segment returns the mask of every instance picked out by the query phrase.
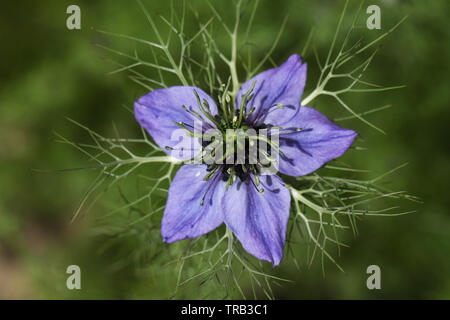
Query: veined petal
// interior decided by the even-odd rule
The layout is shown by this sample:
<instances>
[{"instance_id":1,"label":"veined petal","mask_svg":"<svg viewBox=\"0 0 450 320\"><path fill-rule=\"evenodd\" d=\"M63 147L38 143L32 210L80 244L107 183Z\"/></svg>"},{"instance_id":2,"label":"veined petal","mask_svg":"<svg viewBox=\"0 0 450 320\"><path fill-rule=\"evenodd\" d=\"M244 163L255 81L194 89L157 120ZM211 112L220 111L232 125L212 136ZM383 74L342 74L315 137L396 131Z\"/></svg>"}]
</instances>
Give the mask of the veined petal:
<instances>
[{"instance_id":1,"label":"veined petal","mask_svg":"<svg viewBox=\"0 0 450 320\"><path fill-rule=\"evenodd\" d=\"M260 176L260 183L259 188L265 189L263 194L258 192L252 183L247 183L236 180L225 193L222 204L225 223L239 240L246 251L261 260L266 260L270 262L275 266L279 264L282 258L290 207L290 194L287 188L283 185L278 176L272 175Z\"/></svg>"},{"instance_id":2,"label":"veined petal","mask_svg":"<svg viewBox=\"0 0 450 320\"><path fill-rule=\"evenodd\" d=\"M188 136L186 131L174 123L183 122L193 132L196 125L200 129L195 131L202 132L214 126L211 122L203 116L199 108L197 99L194 93L194 89L197 92L202 102L204 98L208 103L212 114L217 115L217 107L214 101L202 90L196 87L180 86L154 90L138 99L134 106L135 115L136 119L142 127L146 129L161 149L171 155L182 160L186 160L190 159L198 153L200 148L197 138L193 138ZM190 112L183 110L182 106L194 111L202 115L204 120L203 121Z\"/></svg>"},{"instance_id":3,"label":"veined petal","mask_svg":"<svg viewBox=\"0 0 450 320\"><path fill-rule=\"evenodd\" d=\"M285 174L293 176L301 176L306 175L318 169L327 162L343 155L352 144L357 134L354 130L344 129L333 123L324 115L312 108L301 106L297 113L287 122L283 123L283 130L289 130L291 127L293 132L285 135L281 134L279 138L280 146L280 150L283 154L279 160L279 171ZM295 132L295 128L301 128L301 131Z\"/></svg>"},{"instance_id":4,"label":"veined petal","mask_svg":"<svg viewBox=\"0 0 450 320\"><path fill-rule=\"evenodd\" d=\"M221 176L212 177L209 181L203 181L204 176L209 172L206 171L207 165L185 165L179 169L169 188L169 193L161 225L161 233L164 241L169 243L188 238L195 238L211 231L218 227L223 222L223 218L220 204L225 192L225 182L221 181ZM200 204L204 196L203 206Z\"/></svg>"},{"instance_id":5,"label":"veined petal","mask_svg":"<svg viewBox=\"0 0 450 320\"><path fill-rule=\"evenodd\" d=\"M291 118L300 106L300 102L306 81L307 64L302 62L300 55L294 54L289 57L288 60L279 67L267 70L257 75L243 84L237 95L236 102L236 108L240 107L243 95L247 93L255 81L255 86L253 91L254 95L253 99L247 104L247 113L251 108L255 107L253 114L249 117L249 121L253 124L269 123L276 126L281 122ZM284 105L284 109L273 107L278 104Z\"/></svg>"}]
</instances>

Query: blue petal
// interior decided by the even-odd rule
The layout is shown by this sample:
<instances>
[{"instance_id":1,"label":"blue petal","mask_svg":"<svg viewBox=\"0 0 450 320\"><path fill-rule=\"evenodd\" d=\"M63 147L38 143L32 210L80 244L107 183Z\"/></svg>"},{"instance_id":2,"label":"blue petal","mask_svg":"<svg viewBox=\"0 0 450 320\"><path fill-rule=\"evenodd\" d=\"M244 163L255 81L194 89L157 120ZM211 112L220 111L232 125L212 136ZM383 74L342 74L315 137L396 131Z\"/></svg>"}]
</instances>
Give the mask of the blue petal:
<instances>
[{"instance_id":1,"label":"blue petal","mask_svg":"<svg viewBox=\"0 0 450 320\"><path fill-rule=\"evenodd\" d=\"M204 176L209 172L206 171L207 165L185 165L179 169L169 189L169 193L161 225L161 233L164 241L169 243L188 238L194 238L200 236L213 230L223 223L223 219L220 204L225 192L225 182L221 181L221 176L214 177L207 181L203 181ZM201 201L205 194L204 202L201 206Z\"/></svg>"},{"instance_id":2,"label":"blue petal","mask_svg":"<svg viewBox=\"0 0 450 320\"><path fill-rule=\"evenodd\" d=\"M280 156L279 163L279 171L285 174L293 176L301 176L306 175L318 169L327 162L343 155L352 144L357 134L355 131L342 128L333 123L325 116L314 109L304 106L302 106L295 115L288 121L282 124L284 130L301 128L301 131L285 135L280 134L280 149L284 156Z\"/></svg>"},{"instance_id":3,"label":"blue petal","mask_svg":"<svg viewBox=\"0 0 450 320\"><path fill-rule=\"evenodd\" d=\"M251 89L253 83L255 82L254 95L253 99L247 104L247 113L255 106L255 110L249 118L249 122L253 124L261 124L263 123L275 125L280 121L282 122L292 117L295 112L299 107L306 80L307 67L306 63L302 63L301 57L296 54L290 56L286 62L277 68L266 70L243 84L238 93L236 101L236 108L240 107L243 95ZM278 104L284 105L284 109L274 108L274 106Z\"/></svg>"},{"instance_id":4,"label":"blue petal","mask_svg":"<svg viewBox=\"0 0 450 320\"><path fill-rule=\"evenodd\" d=\"M208 101L212 114L217 115L217 107L214 101L202 90L196 87L178 86L168 88L154 90L140 98L134 105L135 116L140 125L147 130L159 147L170 155L183 160L190 159L198 153L200 146L197 139L187 136L185 130L176 125L174 122L183 122L190 126L194 127L194 123L198 126L202 125L202 132L214 126L208 121L203 121L182 109L182 105L201 114L198 105L194 90L198 93L202 102L204 98ZM177 149L169 152L166 147Z\"/></svg>"},{"instance_id":5,"label":"blue petal","mask_svg":"<svg viewBox=\"0 0 450 320\"><path fill-rule=\"evenodd\" d=\"M272 175L260 176L260 188L265 189L263 194L258 192L253 184L243 182L236 180L229 188L226 192L222 204L225 222L239 240L246 251L261 260L266 260L270 262L275 266L279 264L282 258L290 207L290 194L287 188L284 187L278 176Z\"/></svg>"}]
</instances>

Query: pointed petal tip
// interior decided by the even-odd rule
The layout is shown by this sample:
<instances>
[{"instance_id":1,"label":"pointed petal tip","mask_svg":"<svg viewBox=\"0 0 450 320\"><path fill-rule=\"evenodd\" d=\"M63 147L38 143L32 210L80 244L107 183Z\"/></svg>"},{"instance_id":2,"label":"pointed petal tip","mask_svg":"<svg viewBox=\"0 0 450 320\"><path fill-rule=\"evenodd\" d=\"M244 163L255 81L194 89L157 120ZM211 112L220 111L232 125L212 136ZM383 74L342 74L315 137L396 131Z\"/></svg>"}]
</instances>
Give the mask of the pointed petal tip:
<instances>
[{"instance_id":1,"label":"pointed petal tip","mask_svg":"<svg viewBox=\"0 0 450 320\"><path fill-rule=\"evenodd\" d=\"M296 53L292 54L291 54L287 60L286 59L285 63L299 64L301 68L305 67L305 68L307 67L307 63L303 61L303 57L300 55Z\"/></svg>"},{"instance_id":2,"label":"pointed petal tip","mask_svg":"<svg viewBox=\"0 0 450 320\"><path fill-rule=\"evenodd\" d=\"M265 190L264 194L259 193L251 184L242 183L239 188L236 184L231 185L222 203L222 207L224 214L224 222L231 230L241 244L244 250L258 259L270 262L273 267L278 266L282 260L286 233L290 209L290 193L282 184L280 179L271 179L264 175L260 177L260 183Z\"/></svg>"},{"instance_id":3,"label":"pointed petal tip","mask_svg":"<svg viewBox=\"0 0 450 320\"><path fill-rule=\"evenodd\" d=\"M282 259L280 258L281 259L273 260L271 261L272 265L272 268L274 268L280 265Z\"/></svg>"},{"instance_id":4,"label":"pointed petal tip","mask_svg":"<svg viewBox=\"0 0 450 320\"><path fill-rule=\"evenodd\" d=\"M343 129L348 131L348 137L347 146L344 151L343 149L342 155L343 154L351 147L355 140L358 135L358 134L355 130L349 129Z\"/></svg>"},{"instance_id":5,"label":"pointed petal tip","mask_svg":"<svg viewBox=\"0 0 450 320\"><path fill-rule=\"evenodd\" d=\"M297 61L301 63L303 61L302 56L296 53L292 54L291 54L287 60L288 61L293 61L297 62Z\"/></svg>"},{"instance_id":6,"label":"pointed petal tip","mask_svg":"<svg viewBox=\"0 0 450 320\"><path fill-rule=\"evenodd\" d=\"M139 124L140 126L144 127L145 121L145 117L144 112L145 106L138 102L140 101L138 100L134 102L134 115L136 120Z\"/></svg>"},{"instance_id":7,"label":"pointed petal tip","mask_svg":"<svg viewBox=\"0 0 450 320\"><path fill-rule=\"evenodd\" d=\"M161 228L161 233L163 242L169 244L179 241L192 238L194 237L184 236L180 236L176 234L170 235L171 236L165 235L164 235L163 231Z\"/></svg>"},{"instance_id":8,"label":"pointed petal tip","mask_svg":"<svg viewBox=\"0 0 450 320\"><path fill-rule=\"evenodd\" d=\"M163 242L166 243L171 243L173 242L169 240L169 237L163 236L162 235Z\"/></svg>"},{"instance_id":9,"label":"pointed petal tip","mask_svg":"<svg viewBox=\"0 0 450 320\"><path fill-rule=\"evenodd\" d=\"M272 268L279 266L282 260L283 256L283 250L280 255L276 254L274 254L270 251L264 252L257 250L252 249L252 247L248 247L246 243L241 241L241 240L237 234L233 231L233 227L226 223L226 221L225 220L225 225L232 230L233 233L235 237L237 237L240 241L242 246L246 251L257 259L261 261L265 261L271 264L272 264Z\"/></svg>"},{"instance_id":10,"label":"pointed petal tip","mask_svg":"<svg viewBox=\"0 0 450 320\"><path fill-rule=\"evenodd\" d=\"M301 127L303 130L280 139L280 150L284 153L284 157L280 158L279 171L290 176L304 176L321 168L324 164L341 156L350 148L358 134L357 132L351 129L342 128L331 121L324 115L313 108L305 106L301 106L296 115L283 125L290 127Z\"/></svg>"}]
</instances>

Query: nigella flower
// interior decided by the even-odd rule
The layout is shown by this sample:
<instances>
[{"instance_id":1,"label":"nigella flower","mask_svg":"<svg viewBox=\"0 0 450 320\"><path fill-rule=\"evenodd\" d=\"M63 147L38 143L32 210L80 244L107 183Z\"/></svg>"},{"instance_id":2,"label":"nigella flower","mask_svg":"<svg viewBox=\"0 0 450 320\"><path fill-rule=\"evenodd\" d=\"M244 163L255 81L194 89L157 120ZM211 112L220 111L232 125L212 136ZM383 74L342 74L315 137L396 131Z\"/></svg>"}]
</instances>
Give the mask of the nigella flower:
<instances>
[{"instance_id":1,"label":"nigella flower","mask_svg":"<svg viewBox=\"0 0 450 320\"><path fill-rule=\"evenodd\" d=\"M279 173L292 176L303 176L315 171L329 161L341 156L351 145L357 135L355 131L342 128L334 124L318 111L306 106L299 106L306 80L307 67L299 55L293 55L279 67L264 71L242 85L234 102L226 97L220 101L219 108L212 98L197 87L179 86L154 90L139 99L134 106L136 119L148 132L164 151L184 150L177 156L183 160L195 158L201 151L197 137L210 127L220 131L239 128L259 130L279 127ZM188 238L194 238L210 232L224 223L239 240L245 250L260 260L270 261L274 266L279 264L282 258L291 200L290 193L278 175L261 175L261 166L244 161L241 165L196 163L186 164L179 169L170 187L161 227L163 240L169 243ZM183 127L183 135L173 138L173 132ZM201 133L194 129L199 122L202 126Z\"/></svg>"}]
</instances>

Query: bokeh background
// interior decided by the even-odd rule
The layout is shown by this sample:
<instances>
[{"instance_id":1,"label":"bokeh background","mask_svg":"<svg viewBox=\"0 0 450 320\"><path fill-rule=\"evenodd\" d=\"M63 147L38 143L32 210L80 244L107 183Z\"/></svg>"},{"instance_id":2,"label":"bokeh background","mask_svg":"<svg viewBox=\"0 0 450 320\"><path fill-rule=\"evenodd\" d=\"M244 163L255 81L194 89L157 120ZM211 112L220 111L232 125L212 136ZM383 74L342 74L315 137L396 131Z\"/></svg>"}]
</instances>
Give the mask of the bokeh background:
<instances>
[{"instance_id":1,"label":"bokeh background","mask_svg":"<svg viewBox=\"0 0 450 320\"><path fill-rule=\"evenodd\" d=\"M69 147L55 142L55 131L74 141L82 139L83 131L70 123L66 117L74 119L101 133L109 135L113 121L125 136L138 136L139 130L132 115L122 105L129 105L145 91L127 78L125 74L107 75L115 67L107 61L114 56L94 46L99 42L130 53L135 44L98 34L93 28L137 36L150 40L154 37L138 5L132 1L24 1L4 2L0 14L0 116L0 299L109 298L171 298L176 280L173 270L148 260L144 265L121 263L121 259L143 245L140 237L128 237L109 243L108 250L104 248L105 237L96 235L98 224L95 218L108 208L120 205L120 194L114 190L73 224L70 220L86 189L97 174L91 170L60 173L40 173L33 170L79 167L86 164L86 158ZM274 287L276 297L287 299L435 299L450 298L450 196L450 146L449 71L450 45L448 18L450 4L447 0L419 1L375 1L365 4L379 4L382 15L382 30L364 31L372 39L387 30L406 15L410 16L395 32L385 39L365 78L386 85L406 84L406 88L383 93L348 95L347 101L362 107L392 104L393 108L368 116L370 120L387 132L387 137L353 119L341 124L358 130L369 148L365 151L350 154L347 159L357 167L370 169L375 176L408 161L407 166L389 178L389 188L406 191L421 198L424 204L401 202L402 210L418 210L413 214L398 217L368 218L359 223L359 234L347 238L350 248L343 250L338 260L346 271L343 273L328 263L324 277L319 261L298 271L286 260L276 273L295 280L292 284ZM316 27L312 41L322 59L327 54L344 1L261 0L251 37L257 55L262 57L269 47L285 15L290 14L286 29L272 57L279 64L292 53L302 51L311 28ZM82 268L82 291L66 290L66 267L73 263ZM69 31L66 27L66 7L71 4L79 4L82 15L82 31ZM177 298L206 298L213 285L192 283L183 288ZM366 289L366 267L372 264L380 265L382 273L382 290ZM153 16L170 14L168 1L143 1ZM315 105L326 114L346 114L332 100L318 99ZM317 69L311 49L304 57L309 64L307 91L313 87ZM205 22L212 14L203 0L191 3ZM360 1L350 1L349 13L343 23L350 23ZM214 1L226 17L232 13L227 1ZM188 14L188 33L193 34L197 29L195 19ZM168 249L156 237L153 244Z\"/></svg>"}]
</instances>

